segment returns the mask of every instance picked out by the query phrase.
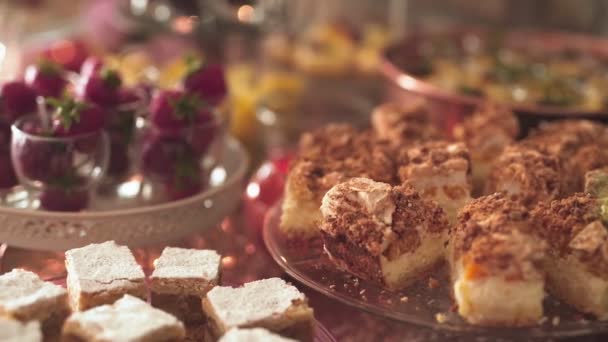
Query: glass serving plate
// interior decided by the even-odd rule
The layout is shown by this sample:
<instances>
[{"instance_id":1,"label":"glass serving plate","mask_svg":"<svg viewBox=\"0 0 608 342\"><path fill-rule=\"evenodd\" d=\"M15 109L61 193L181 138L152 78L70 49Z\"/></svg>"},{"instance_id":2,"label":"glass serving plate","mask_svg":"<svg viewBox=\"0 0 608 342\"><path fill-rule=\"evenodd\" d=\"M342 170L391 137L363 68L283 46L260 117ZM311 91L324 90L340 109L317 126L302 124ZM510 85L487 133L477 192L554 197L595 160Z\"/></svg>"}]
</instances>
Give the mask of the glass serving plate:
<instances>
[{"instance_id":1,"label":"glass serving plate","mask_svg":"<svg viewBox=\"0 0 608 342\"><path fill-rule=\"evenodd\" d=\"M0 241L12 246L40 250L65 250L93 243L114 240L118 243L136 247L174 240L198 230L213 226L235 209L240 201L240 195L249 162L248 156L240 143L229 135L217 141L215 157L208 169L206 189L192 196L177 200L167 200L154 191L155 184L147 182L142 174L136 173L122 183L99 190L91 200L90 208L80 212L51 212L37 209L36 200L31 198L28 193L19 187L4 197L4 201L0 205Z\"/></svg>"},{"instance_id":2,"label":"glass serving plate","mask_svg":"<svg viewBox=\"0 0 608 342\"><path fill-rule=\"evenodd\" d=\"M267 213L264 225L263 235L264 241L272 257L289 275L305 285L329 297L362 310L401 322L409 323L454 333L505 338L568 337L608 333L608 322L599 322L583 315L561 303L551 296L547 296L544 304L545 316L537 326L521 328L492 328L476 326L467 323L459 317L449 293L449 281L446 266L441 266L413 285L401 291L391 291L384 289L370 281L362 280L339 269L332 263L323 251L323 243L319 238L307 242L290 240L280 231L280 202Z\"/></svg>"}]
</instances>

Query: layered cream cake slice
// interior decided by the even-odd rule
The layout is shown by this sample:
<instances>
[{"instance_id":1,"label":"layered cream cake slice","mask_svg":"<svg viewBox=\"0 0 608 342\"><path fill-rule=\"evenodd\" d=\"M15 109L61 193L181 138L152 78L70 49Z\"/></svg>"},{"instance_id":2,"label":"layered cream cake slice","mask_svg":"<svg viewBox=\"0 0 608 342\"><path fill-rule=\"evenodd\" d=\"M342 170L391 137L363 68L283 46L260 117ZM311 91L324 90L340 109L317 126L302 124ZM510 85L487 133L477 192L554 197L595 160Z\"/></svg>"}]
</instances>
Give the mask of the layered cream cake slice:
<instances>
[{"instance_id":1,"label":"layered cream cake slice","mask_svg":"<svg viewBox=\"0 0 608 342\"><path fill-rule=\"evenodd\" d=\"M550 201L557 198L560 194L562 181L561 172L561 165L559 159L542 151L526 146L517 144L507 147L494 163L486 183L485 193L491 194L495 192L504 192L512 198L517 199L527 206L532 207L537 203L544 201Z\"/></svg>"},{"instance_id":2,"label":"layered cream cake slice","mask_svg":"<svg viewBox=\"0 0 608 342\"><path fill-rule=\"evenodd\" d=\"M535 324L543 317L544 279L542 263L545 258L545 244L532 233L531 219L527 209L521 204L506 197L502 194L495 194L474 200L463 209L459 215L459 222L450 233L450 245L448 255L453 285L453 295L458 307L458 312L468 323L487 326L522 326Z\"/></svg>"},{"instance_id":3,"label":"layered cream cake slice","mask_svg":"<svg viewBox=\"0 0 608 342\"><path fill-rule=\"evenodd\" d=\"M242 329L237 328L233 328L223 335L218 342L298 342L292 339L283 337L279 335L273 333L267 330L262 328Z\"/></svg>"},{"instance_id":4,"label":"layered cream cake slice","mask_svg":"<svg viewBox=\"0 0 608 342\"><path fill-rule=\"evenodd\" d=\"M565 120L541 124L540 127L523 140L523 144L545 152L559 158L562 165L562 197L583 191L585 174L591 170L608 166L608 129L603 124L586 120Z\"/></svg>"},{"instance_id":5,"label":"layered cream cake slice","mask_svg":"<svg viewBox=\"0 0 608 342\"><path fill-rule=\"evenodd\" d=\"M40 323L37 321L22 322L15 320L0 317L0 341L7 342L42 342L43 338L40 327Z\"/></svg>"},{"instance_id":6,"label":"layered cream cake slice","mask_svg":"<svg viewBox=\"0 0 608 342\"><path fill-rule=\"evenodd\" d=\"M469 151L472 165L472 176L474 193L478 194L482 194L484 187L485 181L490 171L492 164L507 146L514 142L519 133L519 124L517 119L513 112L501 106L493 104L487 103L477 108L474 113L464 119L463 122L455 127L453 133L455 139L464 143L467 147Z\"/></svg>"},{"instance_id":7,"label":"layered cream cake slice","mask_svg":"<svg viewBox=\"0 0 608 342\"><path fill-rule=\"evenodd\" d=\"M303 135L300 142L299 158L292 163L289 174L287 178L282 206L281 230L291 237L308 238L318 236L317 222L321 219L319 208L324 194L334 185L341 181L354 177L368 177L379 181L392 182L394 178L394 167L387 146L378 141L371 132L361 132L348 125L337 125L333 124Z\"/></svg>"},{"instance_id":8,"label":"layered cream cake slice","mask_svg":"<svg viewBox=\"0 0 608 342\"><path fill-rule=\"evenodd\" d=\"M444 257L444 249L448 228L448 221L444 212L435 202L425 200L409 185L395 187L365 178L354 178L335 186L324 196L321 208L323 219L320 227L326 252L339 267L363 279L371 280L391 289L404 288L428 271Z\"/></svg>"},{"instance_id":9,"label":"layered cream cake slice","mask_svg":"<svg viewBox=\"0 0 608 342\"><path fill-rule=\"evenodd\" d=\"M471 165L468 151L463 143L450 143L443 141L426 143L413 147L404 149L399 153L398 162L398 177L401 182L412 186L420 193L423 198L436 201L445 211L451 224L455 222L458 210L471 200L472 185L471 174Z\"/></svg>"},{"instance_id":10,"label":"layered cream cake slice","mask_svg":"<svg viewBox=\"0 0 608 342\"><path fill-rule=\"evenodd\" d=\"M425 142L445 138L441 132L434 124L427 103L423 100L414 100L407 102L392 102L384 104L378 107L372 112L371 121L373 129L380 139L386 140L396 147L400 147L414 144L420 142Z\"/></svg>"},{"instance_id":11,"label":"layered cream cake slice","mask_svg":"<svg viewBox=\"0 0 608 342\"><path fill-rule=\"evenodd\" d=\"M533 213L539 232L550 247L550 257L545 260L548 287L551 293L564 302L574 307L579 311L591 314L602 320L608 319L608 231L604 223L607 219L605 204L586 194L577 194L568 198L539 206Z\"/></svg>"}]
</instances>

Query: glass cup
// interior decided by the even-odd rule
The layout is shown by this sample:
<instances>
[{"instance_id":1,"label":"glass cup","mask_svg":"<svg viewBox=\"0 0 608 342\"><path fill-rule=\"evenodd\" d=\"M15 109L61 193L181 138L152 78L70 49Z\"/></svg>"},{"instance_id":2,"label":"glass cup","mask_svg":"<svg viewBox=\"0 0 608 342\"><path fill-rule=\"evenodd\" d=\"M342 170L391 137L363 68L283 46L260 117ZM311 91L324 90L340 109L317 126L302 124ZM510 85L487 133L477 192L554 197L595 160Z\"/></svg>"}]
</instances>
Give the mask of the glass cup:
<instances>
[{"instance_id":1,"label":"glass cup","mask_svg":"<svg viewBox=\"0 0 608 342\"><path fill-rule=\"evenodd\" d=\"M12 160L18 180L32 195L36 195L39 202L38 206L43 209L55 211L80 211L88 206L90 192L104 176L109 163L110 149L110 140L108 134L102 130L90 133L67 137L50 137L28 133L24 128L39 124L39 117L31 115L21 118L12 125L11 154Z\"/></svg>"}]
</instances>

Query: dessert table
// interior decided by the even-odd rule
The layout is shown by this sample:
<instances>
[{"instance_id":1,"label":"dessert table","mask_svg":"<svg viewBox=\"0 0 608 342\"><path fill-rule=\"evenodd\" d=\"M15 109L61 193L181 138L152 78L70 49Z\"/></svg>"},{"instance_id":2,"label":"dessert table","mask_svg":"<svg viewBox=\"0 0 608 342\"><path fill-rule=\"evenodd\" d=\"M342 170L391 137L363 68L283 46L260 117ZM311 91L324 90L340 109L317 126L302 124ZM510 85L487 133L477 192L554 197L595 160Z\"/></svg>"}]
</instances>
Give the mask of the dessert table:
<instances>
[{"instance_id":1,"label":"dessert table","mask_svg":"<svg viewBox=\"0 0 608 342\"><path fill-rule=\"evenodd\" d=\"M308 295L311 305L314 309L317 320L332 334L336 341L500 341L510 340L484 336L456 335L407 324L399 323L360 311L323 296L291 280L275 263L266 250L260 234L247 220L241 207L220 224L189 236L179 241L171 242L166 245L196 248L208 248L217 250L222 256L223 276L223 284L236 285L258 279L279 276L291 281ZM0 245L0 274L19 267L36 272L43 278L61 283L65 277L63 253L34 251ZM134 254L147 273L151 272L153 263L165 245L134 249ZM590 337L565 339L559 341L607 341L608 335L599 335Z\"/></svg>"}]
</instances>

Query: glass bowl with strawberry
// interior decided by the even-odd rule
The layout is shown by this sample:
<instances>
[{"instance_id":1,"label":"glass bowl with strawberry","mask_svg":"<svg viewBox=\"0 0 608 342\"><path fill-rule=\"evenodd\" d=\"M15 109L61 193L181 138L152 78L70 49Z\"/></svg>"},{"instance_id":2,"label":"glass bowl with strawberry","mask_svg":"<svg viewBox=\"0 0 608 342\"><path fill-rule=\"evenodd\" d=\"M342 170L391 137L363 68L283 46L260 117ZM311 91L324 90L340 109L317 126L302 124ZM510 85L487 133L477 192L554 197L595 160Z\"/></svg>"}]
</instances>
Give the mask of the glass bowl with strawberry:
<instances>
[{"instance_id":1,"label":"glass bowl with strawberry","mask_svg":"<svg viewBox=\"0 0 608 342\"><path fill-rule=\"evenodd\" d=\"M124 87L121 76L117 71L107 67L98 57L92 56L83 63L79 77L75 80L74 91L77 97L84 101L98 105L106 111L105 129L110 138L110 159L107 172L108 179L120 180L126 177L132 169L134 149L135 131L135 125L137 117L142 116L146 108L144 97L138 89Z\"/></svg>"},{"instance_id":2,"label":"glass bowl with strawberry","mask_svg":"<svg viewBox=\"0 0 608 342\"><path fill-rule=\"evenodd\" d=\"M88 207L91 193L104 175L109 161L109 139L104 130L106 114L102 108L95 104L81 101L68 97L48 100L49 107L53 110L49 117L45 113L47 105L43 103L39 106L39 115L28 115L18 119L12 126L11 157L18 180L31 194L33 198L38 200L40 209L55 211L81 211Z\"/></svg>"},{"instance_id":3,"label":"glass bowl with strawberry","mask_svg":"<svg viewBox=\"0 0 608 342\"><path fill-rule=\"evenodd\" d=\"M215 143L223 138L225 127L225 121L219 110L214 108L204 101L198 93L185 90L173 89L175 90L160 90L155 93L150 103L148 120L143 138L141 154L141 169L148 180L152 183L160 186L167 200L175 200L191 196L199 192L206 187L208 170L217 162L220 144Z\"/></svg>"}]
</instances>

